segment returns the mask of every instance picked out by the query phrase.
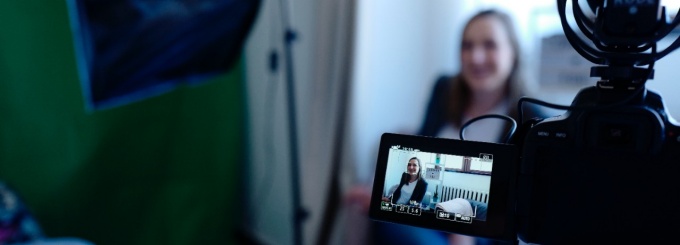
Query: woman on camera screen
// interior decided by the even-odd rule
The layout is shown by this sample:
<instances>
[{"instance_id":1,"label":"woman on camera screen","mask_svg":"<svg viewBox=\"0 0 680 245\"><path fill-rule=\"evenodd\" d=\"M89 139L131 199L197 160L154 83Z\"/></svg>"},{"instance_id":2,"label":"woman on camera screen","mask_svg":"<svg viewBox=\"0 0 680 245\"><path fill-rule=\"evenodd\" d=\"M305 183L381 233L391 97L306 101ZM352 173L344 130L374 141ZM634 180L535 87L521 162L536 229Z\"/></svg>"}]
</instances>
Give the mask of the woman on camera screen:
<instances>
[{"instance_id":1,"label":"woman on camera screen","mask_svg":"<svg viewBox=\"0 0 680 245\"><path fill-rule=\"evenodd\" d=\"M403 173L399 184L392 186L388 192L388 197L383 197L383 201L390 201L395 204L408 204L415 203L420 204L422 201L427 189L427 182L423 180L421 169L422 169L420 160L416 156L409 159L405 173Z\"/></svg>"}]
</instances>

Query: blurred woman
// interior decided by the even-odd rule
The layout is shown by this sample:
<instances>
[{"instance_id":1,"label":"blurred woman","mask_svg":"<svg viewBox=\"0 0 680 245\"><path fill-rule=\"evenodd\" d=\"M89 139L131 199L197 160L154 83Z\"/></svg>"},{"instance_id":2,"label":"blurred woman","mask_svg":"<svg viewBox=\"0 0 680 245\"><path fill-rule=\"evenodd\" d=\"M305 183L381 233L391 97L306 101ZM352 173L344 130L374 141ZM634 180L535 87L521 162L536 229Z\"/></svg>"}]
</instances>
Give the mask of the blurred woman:
<instances>
[{"instance_id":1,"label":"blurred woman","mask_svg":"<svg viewBox=\"0 0 680 245\"><path fill-rule=\"evenodd\" d=\"M461 126L466 122L477 117L489 114L509 115L517 120L518 114L516 103L523 94L523 87L520 68L520 45L511 16L497 10L486 10L478 13L471 18L464 27L462 39L460 43L460 70L457 74L440 76L436 81L426 111L424 120L418 134L428 136L458 139ZM375 223L374 242L397 244L493 244L495 241L439 232L397 224ZM505 136L510 126L505 121L494 119L476 121L466 132L466 138L478 141L497 142ZM537 114L533 111L528 111L529 116ZM386 237L388 233L401 235Z\"/></svg>"},{"instance_id":2,"label":"blurred woman","mask_svg":"<svg viewBox=\"0 0 680 245\"><path fill-rule=\"evenodd\" d=\"M419 131L420 135L444 137L449 138L458 138L461 125L471 119L487 114L496 114L509 115L517 120L518 114L516 103L523 94L523 89L520 68L520 47L512 19L505 13L495 10L487 10L478 13L469 20L463 31L463 37L460 44L460 60L461 68L459 74L442 76L436 82L428 105L424 121ZM471 125L471 130L466 132L469 139L496 142L505 135L507 128L504 121L498 120L480 120Z\"/></svg>"},{"instance_id":3,"label":"blurred woman","mask_svg":"<svg viewBox=\"0 0 680 245\"><path fill-rule=\"evenodd\" d=\"M517 120L519 114L515 105L523 93L523 87L520 69L520 47L514 24L510 16L497 10L485 10L476 14L466 23L460 45L460 70L457 74L440 76L437 80L432 91L423 122L418 134L428 136L458 139L461 126L466 122L477 117L489 114L498 114L511 116ZM373 226L373 243L380 244L493 244L493 241L446 233L398 224L375 222ZM502 120L489 119L475 122L466 132L466 139L481 141L497 142L505 136L510 126ZM362 203L364 210L368 209L370 198L370 190L354 188L349 191L348 200ZM536 110L528 110L526 118L539 115Z\"/></svg>"}]
</instances>

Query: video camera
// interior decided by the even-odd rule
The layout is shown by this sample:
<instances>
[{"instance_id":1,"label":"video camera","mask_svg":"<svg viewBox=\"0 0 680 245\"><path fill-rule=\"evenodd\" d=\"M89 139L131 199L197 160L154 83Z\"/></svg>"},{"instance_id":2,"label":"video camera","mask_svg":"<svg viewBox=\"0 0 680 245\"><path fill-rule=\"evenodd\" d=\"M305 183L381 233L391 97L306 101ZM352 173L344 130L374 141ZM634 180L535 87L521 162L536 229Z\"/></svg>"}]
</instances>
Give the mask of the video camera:
<instances>
[{"instance_id":1,"label":"video camera","mask_svg":"<svg viewBox=\"0 0 680 245\"><path fill-rule=\"evenodd\" d=\"M516 132L511 133L507 144L500 144L385 133L381 140L369 215L374 219L499 240L516 242L518 237L524 242L545 244L566 243L616 243L673 241L680 228L680 128L667 113L660 95L645 88L645 82L653 77L653 63L680 46L680 37L662 51L657 51L657 43L680 24L678 16L669 22L665 8L661 6L659 0L589 0L588 4L595 15L594 21L585 14L576 0L572 0L574 19L582 33L578 34L569 26L566 15L567 0L557 0L558 10L566 37L577 52L598 66L592 67L590 76L600 78L596 86L581 89L570 106L560 106L524 97L519 101L520 125ZM405 165L413 156L419 160L427 186L421 198L396 200L391 193L405 185L399 184ZM522 120L523 103L533 103L567 111L560 116ZM582 37L590 39L593 44L587 44Z\"/></svg>"}]
</instances>

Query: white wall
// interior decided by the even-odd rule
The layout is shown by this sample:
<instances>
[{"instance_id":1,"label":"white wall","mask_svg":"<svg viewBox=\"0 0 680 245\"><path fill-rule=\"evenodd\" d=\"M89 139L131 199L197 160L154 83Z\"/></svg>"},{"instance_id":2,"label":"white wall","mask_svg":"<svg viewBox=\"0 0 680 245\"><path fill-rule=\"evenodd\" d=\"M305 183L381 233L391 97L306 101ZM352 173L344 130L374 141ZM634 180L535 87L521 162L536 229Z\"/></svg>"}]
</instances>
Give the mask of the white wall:
<instances>
[{"instance_id":1,"label":"white wall","mask_svg":"<svg viewBox=\"0 0 680 245\"><path fill-rule=\"evenodd\" d=\"M680 120L680 96L675 96L675 94L680 93L680 81L677 68L680 63L680 50L676 50L655 64L655 79L648 82L648 88L649 88L661 94L664 99L669 114L675 118ZM666 6L668 13L672 16L677 16L680 5L680 1L676 0L661 0L662 5ZM668 39L666 39L660 42L660 47L666 47L675 39L680 37L677 32Z\"/></svg>"},{"instance_id":2,"label":"white wall","mask_svg":"<svg viewBox=\"0 0 680 245\"><path fill-rule=\"evenodd\" d=\"M424 2L415 1L371 0L358 2L357 31L355 51L353 100L352 104L354 149L356 160L358 182L369 184L372 180L380 135L385 132L414 133L419 126L424 115L423 109L436 77L441 74L453 72L458 62L456 54L457 36L466 11L470 7L468 2L460 1L441 0Z\"/></svg>"},{"instance_id":3,"label":"white wall","mask_svg":"<svg viewBox=\"0 0 680 245\"><path fill-rule=\"evenodd\" d=\"M484 175L470 174L455 172L444 172L443 185L451 187L455 187L470 190L487 193L489 193L491 176Z\"/></svg>"},{"instance_id":4,"label":"white wall","mask_svg":"<svg viewBox=\"0 0 680 245\"><path fill-rule=\"evenodd\" d=\"M648 81L647 86L650 89L660 94L664 100L668 113L676 119L680 119L680 96L676 96L680 91L680 74L678 68L678 64L680 64L680 50L677 50L660 60L655 65L655 78ZM659 43L661 48L669 45L671 41L669 40L665 40ZM672 38L679 38L678 34L671 37Z\"/></svg>"}]
</instances>

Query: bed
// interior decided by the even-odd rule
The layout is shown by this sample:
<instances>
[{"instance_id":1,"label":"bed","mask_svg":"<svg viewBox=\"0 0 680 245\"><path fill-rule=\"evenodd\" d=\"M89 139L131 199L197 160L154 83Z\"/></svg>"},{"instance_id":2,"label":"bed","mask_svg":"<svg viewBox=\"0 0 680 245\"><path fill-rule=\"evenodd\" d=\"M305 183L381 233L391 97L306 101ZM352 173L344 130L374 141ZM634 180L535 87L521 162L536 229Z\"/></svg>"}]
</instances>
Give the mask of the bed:
<instances>
[{"instance_id":1,"label":"bed","mask_svg":"<svg viewBox=\"0 0 680 245\"><path fill-rule=\"evenodd\" d=\"M472 207L473 210L476 210L475 220L486 220L488 204L488 193L460 188L448 186L443 186L441 192L441 197L440 202L444 202L458 198L462 198L468 201Z\"/></svg>"}]
</instances>

